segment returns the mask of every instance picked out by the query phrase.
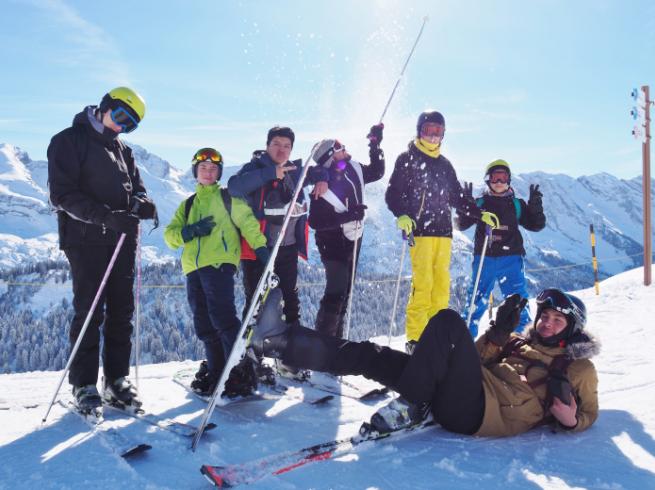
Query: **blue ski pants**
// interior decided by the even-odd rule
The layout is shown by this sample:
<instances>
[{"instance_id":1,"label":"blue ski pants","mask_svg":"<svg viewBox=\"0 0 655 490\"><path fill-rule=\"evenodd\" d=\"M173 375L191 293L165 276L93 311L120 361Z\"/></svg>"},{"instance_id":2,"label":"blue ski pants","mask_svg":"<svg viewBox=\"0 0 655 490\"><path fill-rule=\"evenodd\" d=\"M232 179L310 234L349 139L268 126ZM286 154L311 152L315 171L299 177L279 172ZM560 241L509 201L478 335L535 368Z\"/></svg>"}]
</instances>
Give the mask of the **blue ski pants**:
<instances>
[{"instance_id":1,"label":"blue ski pants","mask_svg":"<svg viewBox=\"0 0 655 490\"><path fill-rule=\"evenodd\" d=\"M528 297L523 257L519 255L512 255L508 256L492 257L485 256L474 303L469 329L474 339L478 336L478 322L489 306L489 297L497 280L504 299L504 297L517 293L524 297ZM481 256L475 254L472 266L473 275L468 289L466 305L462 316L466 320L468 316L473 290ZM531 317L527 307L522 312L519 325L515 331L521 332L527 324L531 322Z\"/></svg>"}]
</instances>

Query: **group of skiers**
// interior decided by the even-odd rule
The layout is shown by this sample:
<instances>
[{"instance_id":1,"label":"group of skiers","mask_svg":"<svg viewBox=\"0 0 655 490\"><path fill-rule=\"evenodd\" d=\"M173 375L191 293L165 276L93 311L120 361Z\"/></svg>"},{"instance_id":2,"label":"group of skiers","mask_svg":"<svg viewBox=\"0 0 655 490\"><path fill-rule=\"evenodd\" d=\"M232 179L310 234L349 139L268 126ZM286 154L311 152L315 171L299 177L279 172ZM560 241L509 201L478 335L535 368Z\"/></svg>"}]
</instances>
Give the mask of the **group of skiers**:
<instances>
[{"instance_id":1,"label":"group of skiers","mask_svg":"<svg viewBox=\"0 0 655 490\"><path fill-rule=\"evenodd\" d=\"M530 323L523 263L524 250L519 225L536 232L546 225L538 186L531 186L528 203L514 196L509 165L501 159L490 163L485 174L488 190L475 201L470 184L460 185L452 165L441 153L446 121L438 111L426 111L418 117L415 138L397 159L386 193L386 202L410 246L412 281L406 321L407 353L341 339L366 216L364 186L384 177L383 124L370 127L368 166L355 161L338 139L324 139L316 144L303 182L303 160L289 160L296 136L290 128L275 126L268 131L265 149L254 151L252 158L222 187L223 157L215 148L202 148L193 155L192 172L197 181L196 192L181 203L164 232L165 243L173 249L183 248L181 260L195 329L207 352L191 386L199 395L213 393L242 323L235 306L234 277L240 264L247 309L266 264L272 259L279 284L265 305L251 342L258 356L276 357L276 373L302 380L309 369L366 376L393 388L402 395L374 417L378 430L390 430L424 416L430 406L435 419L447 429L467 434L504 435L519 433L553 416L562 426L582 430L596 420L596 375L591 363L577 358L593 355L595 341L585 333L586 311L579 299L558 290L545 290L539 298L536 321L525 338L511 333ZM79 410L95 410L104 402L138 409L142 403L128 377L134 303L133 288L138 220L158 219L156 207L145 190L131 151L117 136L135 130L145 115L145 101L130 88L119 87L106 94L98 106L88 106L74 118L73 125L54 136L48 149L50 199L58 212L60 246L71 263L75 312L70 331L71 346L88 326L70 368L69 381ZM473 271L476 276L482 259L485 265L469 291L469 303L474 304L470 328L458 314L449 309L452 208L457 212L456 223L462 230L476 224ZM297 284L298 257L307 258L308 228L312 227L326 275L326 285L313 330L302 328ZM223 396L250 394L260 380L275 376L258 362L246 362L231 371ZM496 280L505 298L489 331L474 344L478 324ZM101 324L103 329L103 395L97 389ZM109 271L100 301L93 296ZM301 188L314 185L308 200ZM270 253L279 238L281 243L274 258ZM289 213L286 230L282 220Z\"/></svg>"}]
</instances>

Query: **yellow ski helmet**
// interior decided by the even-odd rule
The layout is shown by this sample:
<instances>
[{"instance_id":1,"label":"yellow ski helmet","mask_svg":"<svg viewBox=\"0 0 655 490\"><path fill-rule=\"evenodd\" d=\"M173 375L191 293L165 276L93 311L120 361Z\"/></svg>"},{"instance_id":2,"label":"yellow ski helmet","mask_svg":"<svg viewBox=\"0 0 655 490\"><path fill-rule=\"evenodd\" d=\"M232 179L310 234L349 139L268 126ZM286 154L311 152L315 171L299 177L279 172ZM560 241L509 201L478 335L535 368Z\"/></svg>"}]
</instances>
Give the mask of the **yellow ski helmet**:
<instances>
[{"instance_id":1,"label":"yellow ski helmet","mask_svg":"<svg viewBox=\"0 0 655 490\"><path fill-rule=\"evenodd\" d=\"M127 87L117 87L108 92L103 98L100 104L100 110L103 112L109 109L115 109L120 106L121 106L131 111L132 115L136 117L137 122L141 122L145 115L146 108L144 99L137 93L133 90Z\"/></svg>"}]
</instances>

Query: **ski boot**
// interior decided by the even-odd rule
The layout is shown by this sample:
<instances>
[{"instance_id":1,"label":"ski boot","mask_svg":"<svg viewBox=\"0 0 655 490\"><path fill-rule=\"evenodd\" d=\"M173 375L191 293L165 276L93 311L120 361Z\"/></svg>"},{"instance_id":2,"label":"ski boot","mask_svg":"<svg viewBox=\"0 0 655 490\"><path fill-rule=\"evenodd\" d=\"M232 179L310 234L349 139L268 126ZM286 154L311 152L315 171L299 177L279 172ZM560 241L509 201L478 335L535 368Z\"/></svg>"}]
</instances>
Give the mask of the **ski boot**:
<instances>
[{"instance_id":1,"label":"ski boot","mask_svg":"<svg viewBox=\"0 0 655 490\"><path fill-rule=\"evenodd\" d=\"M191 389L197 394L201 396L211 396L220 377L209 372L207 361L203 360L200 365L199 369L190 385Z\"/></svg>"},{"instance_id":2,"label":"ski boot","mask_svg":"<svg viewBox=\"0 0 655 490\"><path fill-rule=\"evenodd\" d=\"M282 291L276 288L271 290L262 306L258 316L256 325L253 330L249 345L258 357L267 356L265 357L279 358L281 357L288 342L289 331L292 326L284 321L282 309Z\"/></svg>"},{"instance_id":3,"label":"ski boot","mask_svg":"<svg viewBox=\"0 0 655 490\"><path fill-rule=\"evenodd\" d=\"M255 366L255 370L258 382L264 385L271 386L276 386L276 371L272 367L268 365L263 363L263 359L258 358Z\"/></svg>"},{"instance_id":4,"label":"ski boot","mask_svg":"<svg viewBox=\"0 0 655 490\"><path fill-rule=\"evenodd\" d=\"M304 369L297 368L283 363L280 359L275 359L275 370L279 376L289 379L297 381L305 381L311 378L311 371Z\"/></svg>"},{"instance_id":5,"label":"ski boot","mask_svg":"<svg viewBox=\"0 0 655 490\"><path fill-rule=\"evenodd\" d=\"M121 377L112 381L104 379L103 401L108 404L120 409L137 413L142 412L141 407L142 403L138 396L137 391L135 386L131 384L127 377Z\"/></svg>"},{"instance_id":6,"label":"ski boot","mask_svg":"<svg viewBox=\"0 0 655 490\"><path fill-rule=\"evenodd\" d=\"M360 429L360 435L365 436L372 434L384 434L408 428L421 423L430 415L430 403L413 404L407 401L402 397L398 397L379 409L371 418L369 423L364 423Z\"/></svg>"},{"instance_id":7,"label":"ski boot","mask_svg":"<svg viewBox=\"0 0 655 490\"><path fill-rule=\"evenodd\" d=\"M414 340L410 340L406 342L405 347L405 351L408 355L412 355L418 343L418 342Z\"/></svg>"},{"instance_id":8,"label":"ski boot","mask_svg":"<svg viewBox=\"0 0 655 490\"><path fill-rule=\"evenodd\" d=\"M73 393L74 399L73 403L79 413L89 419L101 420L102 416L102 400L98 391L96 385L86 385L82 386L73 386Z\"/></svg>"},{"instance_id":9,"label":"ski boot","mask_svg":"<svg viewBox=\"0 0 655 490\"><path fill-rule=\"evenodd\" d=\"M225 384L225 389L221 396L229 398L247 397L255 393L258 383L254 362L250 357L246 356L232 370Z\"/></svg>"}]
</instances>

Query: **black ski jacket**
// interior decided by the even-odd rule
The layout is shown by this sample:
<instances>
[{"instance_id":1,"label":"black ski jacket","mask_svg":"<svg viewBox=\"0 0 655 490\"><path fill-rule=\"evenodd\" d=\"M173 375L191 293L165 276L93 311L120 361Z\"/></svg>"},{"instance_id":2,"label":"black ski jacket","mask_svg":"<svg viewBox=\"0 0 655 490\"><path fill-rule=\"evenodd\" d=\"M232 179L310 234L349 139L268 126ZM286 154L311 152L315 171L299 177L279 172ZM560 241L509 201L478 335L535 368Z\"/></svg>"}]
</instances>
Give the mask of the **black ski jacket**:
<instances>
[{"instance_id":1,"label":"black ski jacket","mask_svg":"<svg viewBox=\"0 0 655 490\"><path fill-rule=\"evenodd\" d=\"M345 237L338 219L339 214L329 202L322 198L312 199L309 214L309 225L316 231L315 236L317 247L323 259L332 260L350 260L353 254L353 241ZM328 187L342 203L348 203L350 207L355 203L363 203L363 191L360 180L352 165L347 161L343 170L333 163L328 169ZM379 147L375 146L369 150L370 165L361 165L364 184L375 182L383 177L385 170L385 161L383 152Z\"/></svg>"},{"instance_id":2,"label":"black ski jacket","mask_svg":"<svg viewBox=\"0 0 655 490\"><path fill-rule=\"evenodd\" d=\"M500 224L499 228L493 230L486 253L487 256L496 257L514 255L525 255L522 236L519 229L519 225L530 231L537 232L545 227L546 219L541 205L535 206L528 206L524 200L515 197L512 189L508 196L494 196L487 193L476 200L476 204L481 210L493 213L498 217ZM465 230L477 223L475 235L474 254L481 255L485 235L486 225L458 212L455 221L458 230Z\"/></svg>"},{"instance_id":3,"label":"black ski jacket","mask_svg":"<svg viewBox=\"0 0 655 490\"><path fill-rule=\"evenodd\" d=\"M104 226L105 217L113 210L128 210L130 196L146 192L130 148L118 139L117 134L107 130L100 134L91 124L89 118L96 107L90 106L75 116L72 126L53 136L47 151L48 161L48 180L51 204L57 209L60 249L81 246L114 245L120 234Z\"/></svg>"},{"instance_id":4,"label":"black ski jacket","mask_svg":"<svg viewBox=\"0 0 655 490\"><path fill-rule=\"evenodd\" d=\"M430 157L422 152L411 142L407 150L398 156L386 193L385 199L388 207L395 216L407 215L416 221L414 236L452 237L452 223L451 208L455 208L463 214L467 214L478 221L482 214L473 201L466 199L451 162L442 155L436 158Z\"/></svg>"}]
</instances>

